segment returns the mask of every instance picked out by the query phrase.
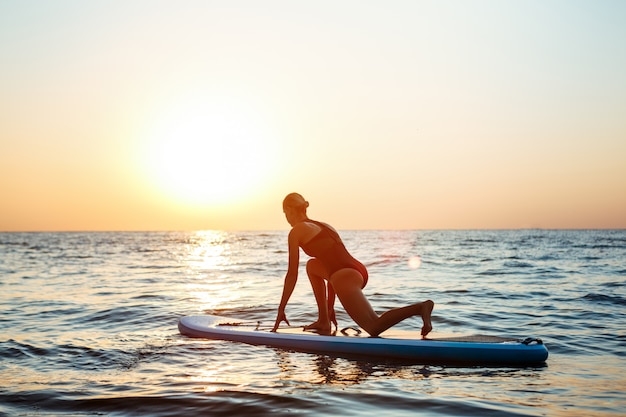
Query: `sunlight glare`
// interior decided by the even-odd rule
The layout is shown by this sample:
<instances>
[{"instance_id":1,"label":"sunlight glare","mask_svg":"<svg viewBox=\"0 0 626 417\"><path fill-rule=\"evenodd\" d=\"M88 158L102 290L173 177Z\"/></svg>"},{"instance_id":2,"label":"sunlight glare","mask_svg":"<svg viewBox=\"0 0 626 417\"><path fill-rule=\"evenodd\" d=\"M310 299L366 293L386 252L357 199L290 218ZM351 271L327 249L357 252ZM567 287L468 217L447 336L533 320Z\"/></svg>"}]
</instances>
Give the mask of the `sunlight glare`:
<instances>
[{"instance_id":1,"label":"sunlight glare","mask_svg":"<svg viewBox=\"0 0 626 417\"><path fill-rule=\"evenodd\" d=\"M268 132L258 112L235 101L198 94L198 96L183 100L165 112L153 126L148 136L145 157L151 181L164 193L179 202L196 205L217 205L232 202L254 191L262 182L267 180L271 166L271 154Z\"/></svg>"}]
</instances>

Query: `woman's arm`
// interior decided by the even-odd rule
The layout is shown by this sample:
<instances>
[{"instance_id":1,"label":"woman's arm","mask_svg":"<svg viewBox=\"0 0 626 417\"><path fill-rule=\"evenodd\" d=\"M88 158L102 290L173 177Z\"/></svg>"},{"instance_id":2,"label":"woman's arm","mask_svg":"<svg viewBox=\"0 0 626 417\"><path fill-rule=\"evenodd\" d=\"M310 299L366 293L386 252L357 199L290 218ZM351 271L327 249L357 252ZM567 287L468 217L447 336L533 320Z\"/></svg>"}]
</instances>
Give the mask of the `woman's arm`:
<instances>
[{"instance_id":1,"label":"woman's arm","mask_svg":"<svg viewBox=\"0 0 626 417\"><path fill-rule=\"evenodd\" d=\"M286 306L295 288L298 276L299 258L299 240L296 232L292 229L288 238L288 251L289 257L288 270L285 277L282 295L275 324L272 331L276 331L282 321L285 321L289 325L285 312Z\"/></svg>"}]
</instances>

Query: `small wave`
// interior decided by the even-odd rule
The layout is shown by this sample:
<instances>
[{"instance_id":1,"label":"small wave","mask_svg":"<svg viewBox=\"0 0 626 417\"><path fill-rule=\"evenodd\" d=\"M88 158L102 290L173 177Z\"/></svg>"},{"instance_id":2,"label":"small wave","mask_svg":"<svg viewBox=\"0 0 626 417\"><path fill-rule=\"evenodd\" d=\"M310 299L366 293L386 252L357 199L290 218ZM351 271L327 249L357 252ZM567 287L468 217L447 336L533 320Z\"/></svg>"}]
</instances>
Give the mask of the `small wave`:
<instances>
[{"instance_id":1,"label":"small wave","mask_svg":"<svg viewBox=\"0 0 626 417\"><path fill-rule=\"evenodd\" d=\"M64 367L77 369L81 371L101 371L107 369L121 369L126 370L135 366L138 361L134 353L124 350L108 348L99 348L69 344L57 346L55 349L55 357L57 362Z\"/></svg>"},{"instance_id":2,"label":"small wave","mask_svg":"<svg viewBox=\"0 0 626 417\"><path fill-rule=\"evenodd\" d=\"M494 239L486 238L481 239L479 238L469 238L459 242L460 247L461 246L470 246L478 244L489 243L496 243L498 242Z\"/></svg>"},{"instance_id":3,"label":"small wave","mask_svg":"<svg viewBox=\"0 0 626 417\"><path fill-rule=\"evenodd\" d=\"M618 296L614 296L601 294L590 293L581 298L585 299L584 300L602 303L608 303L620 305L626 305L626 299L622 297Z\"/></svg>"},{"instance_id":4,"label":"small wave","mask_svg":"<svg viewBox=\"0 0 626 417\"><path fill-rule=\"evenodd\" d=\"M471 291L464 289L454 289L452 290L446 290L442 292L445 293L450 294L459 293L468 293Z\"/></svg>"},{"instance_id":5,"label":"small wave","mask_svg":"<svg viewBox=\"0 0 626 417\"><path fill-rule=\"evenodd\" d=\"M433 315L432 319L434 323L445 325L452 327L462 327L467 326L467 322L462 322L458 320L453 319L442 316L437 315Z\"/></svg>"},{"instance_id":6,"label":"small wave","mask_svg":"<svg viewBox=\"0 0 626 417\"><path fill-rule=\"evenodd\" d=\"M15 407L15 411L21 414L27 409L35 407L38 412L70 413L75 416L77 412L81 413L132 416L145 416L164 417L186 415L230 416L234 415L263 416L290 409L299 410L311 410L311 414L332 412L332 407L306 398L289 396L281 396L221 390L212 393L190 394L179 396L142 396L133 395L123 396L117 395L103 399L101 395L85 393L75 398L69 395L46 390L23 392L18 395L0 395L0 402Z\"/></svg>"},{"instance_id":7,"label":"small wave","mask_svg":"<svg viewBox=\"0 0 626 417\"><path fill-rule=\"evenodd\" d=\"M30 345L30 344L18 342L10 338L7 342L0 342L0 357L17 359L22 358L33 358L45 356L49 355L49 350Z\"/></svg>"},{"instance_id":8,"label":"small wave","mask_svg":"<svg viewBox=\"0 0 626 417\"><path fill-rule=\"evenodd\" d=\"M498 276L513 275L520 274L520 272L519 271L515 271L508 269L488 269L477 273L477 275L490 276Z\"/></svg>"},{"instance_id":9,"label":"small wave","mask_svg":"<svg viewBox=\"0 0 626 417\"><path fill-rule=\"evenodd\" d=\"M626 282L620 281L612 281L614 282L609 282L601 284L600 285L611 288L618 288L624 286L626 283ZM626 271L624 271L623 275L626 275Z\"/></svg>"},{"instance_id":10,"label":"small wave","mask_svg":"<svg viewBox=\"0 0 626 417\"><path fill-rule=\"evenodd\" d=\"M543 255L535 257L537 258L532 258L540 261L549 261L558 260L559 258L557 255L553 254L545 254Z\"/></svg>"},{"instance_id":11,"label":"small wave","mask_svg":"<svg viewBox=\"0 0 626 417\"><path fill-rule=\"evenodd\" d=\"M528 293L531 294L529 295L540 297L546 297L546 298L551 296L551 294L543 291L532 291ZM552 309L555 307L551 306L546 306L543 308L548 308Z\"/></svg>"},{"instance_id":12,"label":"small wave","mask_svg":"<svg viewBox=\"0 0 626 417\"><path fill-rule=\"evenodd\" d=\"M138 265L128 265L127 268L130 269L142 269L157 270L176 269L180 269L183 267L180 265L163 265L145 264L142 264Z\"/></svg>"},{"instance_id":13,"label":"small wave","mask_svg":"<svg viewBox=\"0 0 626 417\"><path fill-rule=\"evenodd\" d=\"M534 265L530 263L521 261L508 261L504 263L504 266L508 268L530 268L534 267Z\"/></svg>"},{"instance_id":14,"label":"small wave","mask_svg":"<svg viewBox=\"0 0 626 417\"><path fill-rule=\"evenodd\" d=\"M393 415L414 415L417 409L427 413L446 415L526 415L515 413L504 405L491 402L463 401L446 398L435 399L421 396L409 395L403 396L396 393L374 392L365 392L361 394L346 391L322 392L312 396L302 395L277 395L222 389L211 392L200 392L173 396L161 395L152 396L140 395L116 395L105 397L89 391L74 395L46 390L25 391L17 395L0 394L0 402L14 408L15 414L22 414L28 410L38 413L104 414L108 415L168 417L182 415L201 415L222 416L243 415L247 416L288 415L387 415L391 409ZM433 374L446 377L467 377L474 374L481 378L500 378L511 373L530 372L526 370L513 371L508 369L476 370L443 369L440 371L424 368L419 375L429 376ZM353 410L345 410L346 404L350 404Z\"/></svg>"},{"instance_id":15,"label":"small wave","mask_svg":"<svg viewBox=\"0 0 626 417\"><path fill-rule=\"evenodd\" d=\"M95 257L91 255L87 255L81 254L74 255L65 253L61 253L61 254L53 256L51 256L51 259L70 261L73 260L82 260L95 259Z\"/></svg>"},{"instance_id":16,"label":"small wave","mask_svg":"<svg viewBox=\"0 0 626 417\"><path fill-rule=\"evenodd\" d=\"M80 371L96 371L100 372L107 369L119 369L126 370L133 367L148 353L157 349L136 349L127 351L120 349L83 346L73 343L54 346L50 348L43 348L12 340L0 343L0 356L4 358L10 358L16 361L24 360L31 363L32 367L42 366L46 368L76 369Z\"/></svg>"}]
</instances>

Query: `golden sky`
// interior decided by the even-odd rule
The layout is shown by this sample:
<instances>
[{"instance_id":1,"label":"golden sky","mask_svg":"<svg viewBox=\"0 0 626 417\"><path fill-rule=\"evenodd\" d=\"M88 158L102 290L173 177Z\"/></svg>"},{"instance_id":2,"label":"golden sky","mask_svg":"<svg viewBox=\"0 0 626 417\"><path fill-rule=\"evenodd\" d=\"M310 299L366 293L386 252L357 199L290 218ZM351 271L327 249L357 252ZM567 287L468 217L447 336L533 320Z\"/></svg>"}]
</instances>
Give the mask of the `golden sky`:
<instances>
[{"instance_id":1,"label":"golden sky","mask_svg":"<svg viewBox=\"0 0 626 417\"><path fill-rule=\"evenodd\" d=\"M574 228L626 228L626 2L620 1L284 1L42 1L0 1L0 231L95 230L266 230L287 228L280 205L285 194L297 190L310 201L309 216L329 222L339 229Z\"/></svg>"}]
</instances>

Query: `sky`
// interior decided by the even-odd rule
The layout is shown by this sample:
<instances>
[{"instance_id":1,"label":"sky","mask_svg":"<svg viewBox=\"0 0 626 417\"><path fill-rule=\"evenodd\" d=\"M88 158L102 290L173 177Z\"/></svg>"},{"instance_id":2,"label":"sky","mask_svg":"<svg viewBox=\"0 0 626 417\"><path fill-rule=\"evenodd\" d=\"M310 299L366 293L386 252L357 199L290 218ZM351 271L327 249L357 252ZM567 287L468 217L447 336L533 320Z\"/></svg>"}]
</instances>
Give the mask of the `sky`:
<instances>
[{"instance_id":1,"label":"sky","mask_svg":"<svg viewBox=\"0 0 626 417\"><path fill-rule=\"evenodd\" d=\"M0 0L0 231L279 230L288 228L280 205L286 193L299 192L310 202L309 216L332 224L339 229L437 229L626 228L626 2L617 0L439 1L164 1Z\"/></svg>"}]
</instances>

